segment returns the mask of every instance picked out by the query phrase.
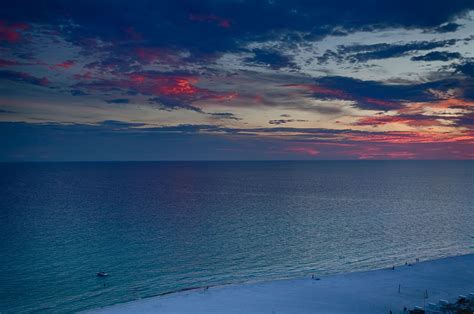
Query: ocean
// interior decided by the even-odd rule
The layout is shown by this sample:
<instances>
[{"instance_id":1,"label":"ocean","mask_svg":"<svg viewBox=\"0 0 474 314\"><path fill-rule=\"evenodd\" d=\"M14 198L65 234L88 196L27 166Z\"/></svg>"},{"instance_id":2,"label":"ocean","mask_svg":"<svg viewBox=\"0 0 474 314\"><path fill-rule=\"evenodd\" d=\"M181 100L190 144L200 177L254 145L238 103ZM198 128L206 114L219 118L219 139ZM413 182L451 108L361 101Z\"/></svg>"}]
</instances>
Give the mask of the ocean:
<instances>
[{"instance_id":1,"label":"ocean","mask_svg":"<svg viewBox=\"0 0 474 314\"><path fill-rule=\"evenodd\" d=\"M340 273L389 267L418 259L423 260L474 253L474 161L289 161L247 162L96 162L74 163L0 163L0 313L36 312L74 312L196 287ZM96 277L99 271L108 272L108 277Z\"/></svg>"}]
</instances>

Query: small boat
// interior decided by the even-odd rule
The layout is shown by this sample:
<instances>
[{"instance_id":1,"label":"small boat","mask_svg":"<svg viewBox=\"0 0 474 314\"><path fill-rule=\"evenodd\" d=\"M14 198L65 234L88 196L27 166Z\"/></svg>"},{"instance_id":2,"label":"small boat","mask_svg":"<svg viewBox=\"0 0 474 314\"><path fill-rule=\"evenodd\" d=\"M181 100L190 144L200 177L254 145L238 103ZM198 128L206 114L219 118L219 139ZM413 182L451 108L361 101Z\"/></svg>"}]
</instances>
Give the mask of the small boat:
<instances>
[{"instance_id":1,"label":"small boat","mask_svg":"<svg viewBox=\"0 0 474 314\"><path fill-rule=\"evenodd\" d=\"M97 275L99 277L104 277L108 276L108 273L106 272L98 272Z\"/></svg>"}]
</instances>

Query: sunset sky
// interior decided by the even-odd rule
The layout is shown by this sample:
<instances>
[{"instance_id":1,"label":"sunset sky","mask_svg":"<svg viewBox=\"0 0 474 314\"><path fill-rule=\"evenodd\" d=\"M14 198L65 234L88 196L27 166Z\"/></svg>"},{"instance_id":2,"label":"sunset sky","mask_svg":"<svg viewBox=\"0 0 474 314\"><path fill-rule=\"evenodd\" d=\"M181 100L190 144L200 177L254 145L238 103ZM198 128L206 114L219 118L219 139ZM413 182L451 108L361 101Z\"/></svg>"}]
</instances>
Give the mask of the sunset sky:
<instances>
[{"instance_id":1,"label":"sunset sky","mask_svg":"<svg viewBox=\"0 0 474 314\"><path fill-rule=\"evenodd\" d=\"M387 1L237 1L46 1L2 1L0 5L0 161L48 160L242 160L285 159L474 159L474 0L430 1L405 0Z\"/></svg>"}]
</instances>

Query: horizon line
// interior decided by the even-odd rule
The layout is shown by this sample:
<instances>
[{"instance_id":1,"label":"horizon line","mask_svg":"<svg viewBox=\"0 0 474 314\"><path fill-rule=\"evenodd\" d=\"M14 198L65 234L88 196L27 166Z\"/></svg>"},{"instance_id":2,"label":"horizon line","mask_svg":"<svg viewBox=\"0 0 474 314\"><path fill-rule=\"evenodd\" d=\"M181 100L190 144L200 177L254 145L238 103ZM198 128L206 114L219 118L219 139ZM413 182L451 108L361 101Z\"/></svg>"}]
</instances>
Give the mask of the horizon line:
<instances>
[{"instance_id":1,"label":"horizon line","mask_svg":"<svg viewBox=\"0 0 474 314\"><path fill-rule=\"evenodd\" d=\"M240 159L242 160L221 159L183 160L178 160L13 160L9 161L9 160L0 161L0 163L127 163L150 162L313 162L336 161L346 162L353 161L423 161L474 161L474 159Z\"/></svg>"}]
</instances>

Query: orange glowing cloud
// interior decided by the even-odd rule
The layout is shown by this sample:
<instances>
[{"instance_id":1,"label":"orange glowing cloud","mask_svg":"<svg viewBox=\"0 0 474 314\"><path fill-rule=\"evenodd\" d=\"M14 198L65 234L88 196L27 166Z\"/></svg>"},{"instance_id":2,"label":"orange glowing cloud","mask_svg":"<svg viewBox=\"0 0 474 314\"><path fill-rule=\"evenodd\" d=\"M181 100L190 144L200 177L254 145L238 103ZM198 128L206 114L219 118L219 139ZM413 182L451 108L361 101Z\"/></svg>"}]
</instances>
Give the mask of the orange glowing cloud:
<instances>
[{"instance_id":1,"label":"orange glowing cloud","mask_svg":"<svg viewBox=\"0 0 474 314\"><path fill-rule=\"evenodd\" d=\"M444 100L430 102L425 102L409 103L403 108L397 110L398 113L403 114L418 114L423 113L427 109L456 109L462 108L466 109L470 108L474 108L474 102L470 101L466 101L461 99L448 99Z\"/></svg>"},{"instance_id":2,"label":"orange glowing cloud","mask_svg":"<svg viewBox=\"0 0 474 314\"><path fill-rule=\"evenodd\" d=\"M145 95L152 95L185 100L189 103L196 101L208 99L213 99L219 101L226 101L234 99L239 96L237 92L227 92L223 93L196 86L199 80L197 76L166 75L162 75L152 72L139 72L127 74L119 80L99 80L86 83L84 82L79 85L89 89L107 91L119 89L127 90ZM76 77L80 79L83 77Z\"/></svg>"},{"instance_id":3,"label":"orange glowing cloud","mask_svg":"<svg viewBox=\"0 0 474 314\"><path fill-rule=\"evenodd\" d=\"M197 78L192 78L172 77L170 78L156 78L155 81L156 85L155 92L162 95L170 95L174 96L179 95L192 95L197 93L201 90L191 84L197 83Z\"/></svg>"},{"instance_id":4,"label":"orange glowing cloud","mask_svg":"<svg viewBox=\"0 0 474 314\"><path fill-rule=\"evenodd\" d=\"M130 81L133 87L140 91L151 93L155 95L177 96L182 95L190 95L197 94L201 90L193 85L198 82L197 78L193 77L169 76L158 76L143 74L134 74L136 73L129 75Z\"/></svg>"}]
</instances>

